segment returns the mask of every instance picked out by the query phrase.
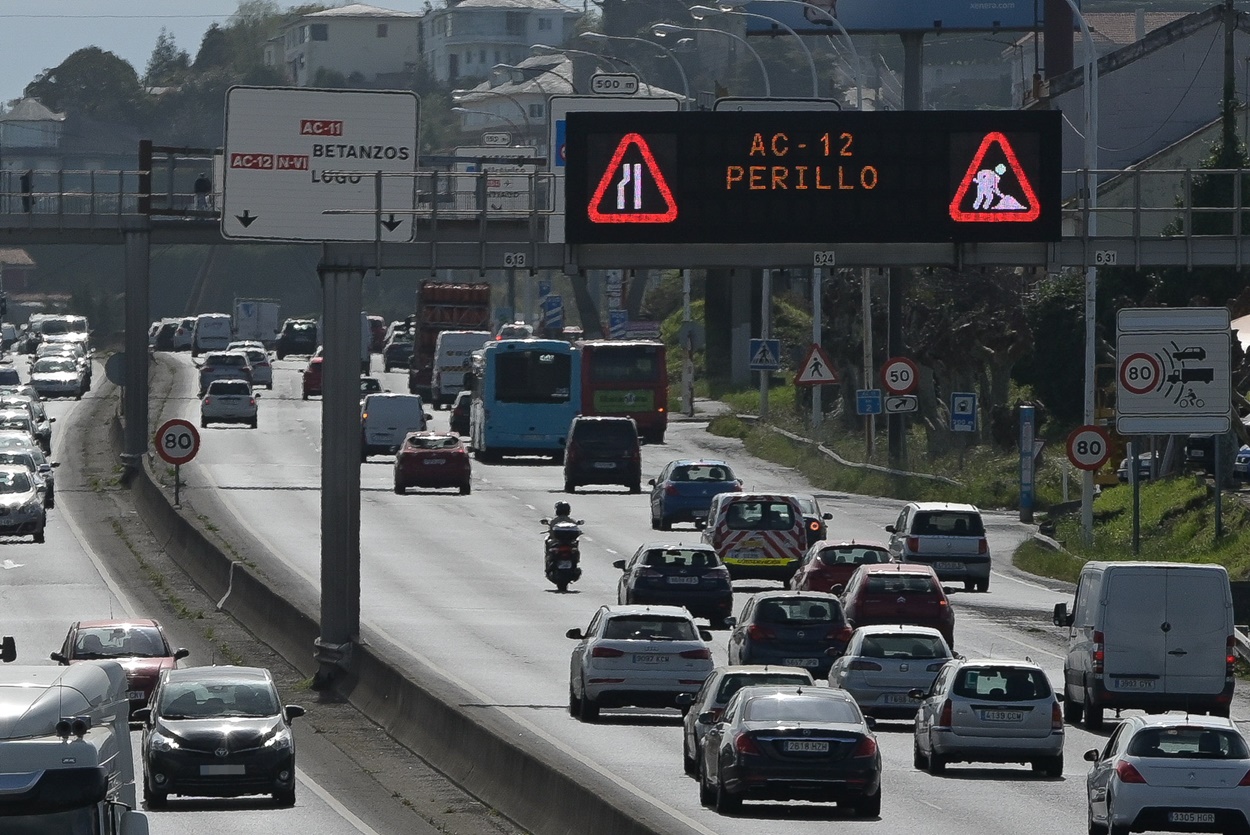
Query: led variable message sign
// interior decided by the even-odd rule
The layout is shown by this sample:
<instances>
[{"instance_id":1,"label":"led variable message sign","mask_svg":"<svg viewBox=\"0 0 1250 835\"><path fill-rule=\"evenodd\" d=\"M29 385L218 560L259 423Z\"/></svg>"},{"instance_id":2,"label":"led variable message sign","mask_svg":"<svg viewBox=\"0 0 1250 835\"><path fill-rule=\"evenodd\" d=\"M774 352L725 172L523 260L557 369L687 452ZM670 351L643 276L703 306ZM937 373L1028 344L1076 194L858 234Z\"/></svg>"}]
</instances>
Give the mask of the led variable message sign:
<instances>
[{"instance_id":1,"label":"led variable message sign","mask_svg":"<svg viewBox=\"0 0 1250 835\"><path fill-rule=\"evenodd\" d=\"M634 243L1049 242L1060 240L1061 113L1055 112L976 111L860 112L720 112L568 113L566 131L566 233L569 244Z\"/></svg>"}]
</instances>

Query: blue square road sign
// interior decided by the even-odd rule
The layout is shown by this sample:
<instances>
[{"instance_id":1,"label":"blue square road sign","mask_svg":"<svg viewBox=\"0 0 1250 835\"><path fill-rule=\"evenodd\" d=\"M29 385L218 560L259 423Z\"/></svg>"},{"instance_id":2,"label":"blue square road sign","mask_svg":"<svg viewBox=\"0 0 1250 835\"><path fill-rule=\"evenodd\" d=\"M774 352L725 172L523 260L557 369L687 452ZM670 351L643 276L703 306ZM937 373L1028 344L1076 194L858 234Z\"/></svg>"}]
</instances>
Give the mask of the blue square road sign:
<instances>
[{"instance_id":1,"label":"blue square road sign","mask_svg":"<svg viewBox=\"0 0 1250 835\"><path fill-rule=\"evenodd\" d=\"M856 410L858 415L877 415L883 413L883 401L881 389L856 390Z\"/></svg>"}]
</instances>

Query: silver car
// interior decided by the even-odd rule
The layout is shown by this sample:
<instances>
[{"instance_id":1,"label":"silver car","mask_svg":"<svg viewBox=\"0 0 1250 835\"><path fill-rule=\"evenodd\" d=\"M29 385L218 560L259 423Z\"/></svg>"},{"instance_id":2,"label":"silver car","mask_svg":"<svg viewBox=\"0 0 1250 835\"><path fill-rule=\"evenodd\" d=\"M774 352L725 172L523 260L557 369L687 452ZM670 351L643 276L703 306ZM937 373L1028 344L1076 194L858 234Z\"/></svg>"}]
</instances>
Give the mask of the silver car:
<instances>
[{"instance_id":1,"label":"silver car","mask_svg":"<svg viewBox=\"0 0 1250 835\"><path fill-rule=\"evenodd\" d=\"M80 400L87 387L85 373L80 363L74 358L62 356L48 356L35 361L31 367L30 382L41 398L54 397L73 397Z\"/></svg>"},{"instance_id":2,"label":"silver car","mask_svg":"<svg viewBox=\"0 0 1250 835\"><path fill-rule=\"evenodd\" d=\"M1092 763L1086 782L1090 833L1125 833L1142 830L1242 832L1250 825L1250 793L1246 777L1250 770L1250 745L1230 719L1192 714L1187 716L1171 715L1126 716L1102 749L1087 750L1084 758Z\"/></svg>"},{"instance_id":3,"label":"silver car","mask_svg":"<svg viewBox=\"0 0 1250 835\"><path fill-rule=\"evenodd\" d=\"M33 477L24 466L0 465L0 535L13 536L31 535L35 543L43 543L45 539L46 510L43 505L43 495Z\"/></svg>"},{"instance_id":4,"label":"silver car","mask_svg":"<svg viewBox=\"0 0 1250 835\"><path fill-rule=\"evenodd\" d=\"M257 401L258 394L254 393L250 384L246 380L230 379L221 379L210 382L201 402L201 427L206 427L211 423L244 423L254 429L257 425L258 410Z\"/></svg>"},{"instance_id":5,"label":"silver car","mask_svg":"<svg viewBox=\"0 0 1250 835\"><path fill-rule=\"evenodd\" d=\"M939 631L932 628L907 625L878 625L861 627L856 630L844 654L834 660L828 676L828 686L845 689L853 696L864 714L880 718L914 719L918 704L910 695L910 691L917 688L927 691L944 665L955 657Z\"/></svg>"},{"instance_id":6,"label":"silver car","mask_svg":"<svg viewBox=\"0 0 1250 835\"><path fill-rule=\"evenodd\" d=\"M1063 776L1064 723L1058 700L1042 668L1028 661L955 659L944 665L930 689L910 691L920 701L914 732L914 767L940 775L948 762L1029 762L1035 771L1050 777Z\"/></svg>"},{"instance_id":7,"label":"silver car","mask_svg":"<svg viewBox=\"0 0 1250 835\"><path fill-rule=\"evenodd\" d=\"M42 450L35 448L23 450L15 449L0 449L0 464L20 466L29 470L36 482L36 487L42 491L44 508L52 509L55 504L55 491L54 468L59 466L59 462L50 462L44 456Z\"/></svg>"},{"instance_id":8,"label":"silver car","mask_svg":"<svg viewBox=\"0 0 1250 835\"><path fill-rule=\"evenodd\" d=\"M686 775L698 776L703 737L709 725L719 721L730 698L745 686L764 685L813 685L811 673L802 668L778 666L727 666L714 669L697 694L680 694L675 702L685 711L683 718L683 765ZM707 713L711 713L712 723L699 723L698 716Z\"/></svg>"}]
</instances>

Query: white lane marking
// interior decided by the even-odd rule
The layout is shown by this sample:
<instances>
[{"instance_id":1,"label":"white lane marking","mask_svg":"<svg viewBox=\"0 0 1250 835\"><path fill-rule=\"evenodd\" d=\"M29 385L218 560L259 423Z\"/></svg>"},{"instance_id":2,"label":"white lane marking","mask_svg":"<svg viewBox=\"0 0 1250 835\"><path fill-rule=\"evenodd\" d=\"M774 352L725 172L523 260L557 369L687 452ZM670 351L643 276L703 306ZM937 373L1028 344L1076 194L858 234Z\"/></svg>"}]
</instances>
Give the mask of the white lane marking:
<instances>
[{"instance_id":1,"label":"white lane marking","mask_svg":"<svg viewBox=\"0 0 1250 835\"><path fill-rule=\"evenodd\" d=\"M944 811L943 807L925 800L917 798L921 803L934 809L940 811Z\"/></svg>"},{"instance_id":2,"label":"white lane marking","mask_svg":"<svg viewBox=\"0 0 1250 835\"><path fill-rule=\"evenodd\" d=\"M1028 581L1012 575L1008 575L997 571L992 570L991 574L1007 581L1012 581L1031 588L1037 590L1052 594L1056 593L1054 589L1049 587Z\"/></svg>"},{"instance_id":3,"label":"white lane marking","mask_svg":"<svg viewBox=\"0 0 1250 835\"><path fill-rule=\"evenodd\" d=\"M604 548L604 550L608 553L613 554L617 554L619 553L615 550L610 548Z\"/></svg>"},{"instance_id":4,"label":"white lane marking","mask_svg":"<svg viewBox=\"0 0 1250 835\"><path fill-rule=\"evenodd\" d=\"M26 564L19 564L15 563L10 559L5 559L0 565L4 570L10 570L22 567Z\"/></svg>"},{"instance_id":5,"label":"white lane marking","mask_svg":"<svg viewBox=\"0 0 1250 835\"><path fill-rule=\"evenodd\" d=\"M377 831L356 816L342 804L313 780L301 769L297 767L296 772L298 780L306 785L314 794L335 812L345 821L353 826L362 835L381 835Z\"/></svg>"},{"instance_id":6,"label":"white lane marking","mask_svg":"<svg viewBox=\"0 0 1250 835\"><path fill-rule=\"evenodd\" d=\"M65 514L63 518L72 535L78 542L84 553L92 563L99 575L106 585L109 591L117 601L126 616L132 618L136 616L136 610L133 603L118 585L103 564L97 553L93 550L74 519L73 514Z\"/></svg>"}]
</instances>

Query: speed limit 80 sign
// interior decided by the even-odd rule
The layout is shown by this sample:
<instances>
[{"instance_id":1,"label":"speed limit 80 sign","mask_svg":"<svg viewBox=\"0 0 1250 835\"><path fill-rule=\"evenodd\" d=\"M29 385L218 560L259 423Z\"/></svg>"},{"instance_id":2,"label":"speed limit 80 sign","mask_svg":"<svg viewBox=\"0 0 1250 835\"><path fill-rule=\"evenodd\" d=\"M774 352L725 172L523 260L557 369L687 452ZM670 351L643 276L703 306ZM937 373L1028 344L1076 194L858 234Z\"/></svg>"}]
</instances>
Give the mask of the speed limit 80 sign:
<instances>
[{"instance_id":1,"label":"speed limit 80 sign","mask_svg":"<svg viewBox=\"0 0 1250 835\"><path fill-rule=\"evenodd\" d=\"M1111 453L1109 436L1102 427L1095 425L1085 425L1073 430L1067 438L1067 448L1068 458L1075 467L1083 470L1096 471L1106 463Z\"/></svg>"},{"instance_id":2,"label":"speed limit 80 sign","mask_svg":"<svg viewBox=\"0 0 1250 835\"><path fill-rule=\"evenodd\" d=\"M198 452L200 440L197 429L191 422L181 419L172 419L167 421L158 429L154 439L157 454L169 464L178 465L191 461Z\"/></svg>"}]
</instances>

